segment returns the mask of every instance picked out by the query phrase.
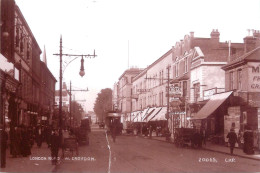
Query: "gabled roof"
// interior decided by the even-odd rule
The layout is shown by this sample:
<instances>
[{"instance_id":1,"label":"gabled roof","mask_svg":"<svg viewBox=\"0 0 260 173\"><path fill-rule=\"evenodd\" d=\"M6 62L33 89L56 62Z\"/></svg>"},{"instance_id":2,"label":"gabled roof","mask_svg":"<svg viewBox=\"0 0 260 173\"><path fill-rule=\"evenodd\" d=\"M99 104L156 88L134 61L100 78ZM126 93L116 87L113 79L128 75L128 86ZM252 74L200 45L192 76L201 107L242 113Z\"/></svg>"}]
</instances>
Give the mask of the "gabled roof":
<instances>
[{"instance_id":1,"label":"gabled roof","mask_svg":"<svg viewBox=\"0 0 260 173\"><path fill-rule=\"evenodd\" d=\"M260 47L258 47L253 50L249 52L244 54L238 58L237 58L232 61L228 62L228 64L223 66L222 68L223 70L227 70L235 67L245 63L248 62L260 62Z\"/></svg>"}]
</instances>

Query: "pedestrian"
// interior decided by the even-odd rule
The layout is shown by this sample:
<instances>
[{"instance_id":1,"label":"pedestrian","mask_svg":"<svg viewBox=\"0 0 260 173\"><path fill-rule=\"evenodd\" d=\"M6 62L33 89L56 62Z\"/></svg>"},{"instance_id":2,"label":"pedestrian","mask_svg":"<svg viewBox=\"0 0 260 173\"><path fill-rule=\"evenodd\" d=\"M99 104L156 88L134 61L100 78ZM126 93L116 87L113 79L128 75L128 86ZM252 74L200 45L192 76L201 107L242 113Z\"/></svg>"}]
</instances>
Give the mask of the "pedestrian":
<instances>
[{"instance_id":1,"label":"pedestrian","mask_svg":"<svg viewBox=\"0 0 260 173\"><path fill-rule=\"evenodd\" d=\"M10 140L11 144L10 153L11 154L13 158L15 158L21 154L20 149L21 135L20 128L18 127L11 127L10 132Z\"/></svg>"},{"instance_id":2,"label":"pedestrian","mask_svg":"<svg viewBox=\"0 0 260 173\"><path fill-rule=\"evenodd\" d=\"M206 143L207 137L206 136L206 132L205 128L201 128L201 134L203 143L206 147Z\"/></svg>"},{"instance_id":3,"label":"pedestrian","mask_svg":"<svg viewBox=\"0 0 260 173\"><path fill-rule=\"evenodd\" d=\"M42 143L42 131L41 126L37 126L36 129L36 134L35 134L37 146L40 147L41 147Z\"/></svg>"},{"instance_id":4,"label":"pedestrian","mask_svg":"<svg viewBox=\"0 0 260 173\"><path fill-rule=\"evenodd\" d=\"M253 132L250 127L247 127L245 131L243 136L244 140L244 146L243 151L247 154L254 154L253 143L253 139L254 141L253 136Z\"/></svg>"},{"instance_id":5,"label":"pedestrian","mask_svg":"<svg viewBox=\"0 0 260 173\"><path fill-rule=\"evenodd\" d=\"M112 129L111 134L111 135L113 139L113 142L115 142L116 138L116 130L117 128L116 123L112 123L111 126L111 131Z\"/></svg>"},{"instance_id":6,"label":"pedestrian","mask_svg":"<svg viewBox=\"0 0 260 173\"><path fill-rule=\"evenodd\" d=\"M60 141L61 143L59 133L57 129L53 129L52 132L50 140L51 155L52 165L56 165L58 160L58 153L60 145Z\"/></svg>"},{"instance_id":7,"label":"pedestrian","mask_svg":"<svg viewBox=\"0 0 260 173\"><path fill-rule=\"evenodd\" d=\"M4 127L1 123L0 128L0 145L1 149L0 152L1 150L0 156L1 154L1 168L5 168L6 166L6 151L7 145L8 135L4 128Z\"/></svg>"},{"instance_id":8,"label":"pedestrian","mask_svg":"<svg viewBox=\"0 0 260 173\"><path fill-rule=\"evenodd\" d=\"M227 135L228 140L230 147L230 154L233 155L233 151L235 146L235 143L239 141L237 141L237 136L233 128L232 127L230 131Z\"/></svg>"},{"instance_id":9,"label":"pedestrian","mask_svg":"<svg viewBox=\"0 0 260 173\"><path fill-rule=\"evenodd\" d=\"M151 124L149 127L149 137L152 138L152 133L153 129Z\"/></svg>"},{"instance_id":10,"label":"pedestrian","mask_svg":"<svg viewBox=\"0 0 260 173\"><path fill-rule=\"evenodd\" d=\"M28 155L32 155L31 154L30 139L29 134L26 127L25 126L21 126L21 148L20 146L21 150L21 154L23 157L27 157Z\"/></svg>"}]
</instances>

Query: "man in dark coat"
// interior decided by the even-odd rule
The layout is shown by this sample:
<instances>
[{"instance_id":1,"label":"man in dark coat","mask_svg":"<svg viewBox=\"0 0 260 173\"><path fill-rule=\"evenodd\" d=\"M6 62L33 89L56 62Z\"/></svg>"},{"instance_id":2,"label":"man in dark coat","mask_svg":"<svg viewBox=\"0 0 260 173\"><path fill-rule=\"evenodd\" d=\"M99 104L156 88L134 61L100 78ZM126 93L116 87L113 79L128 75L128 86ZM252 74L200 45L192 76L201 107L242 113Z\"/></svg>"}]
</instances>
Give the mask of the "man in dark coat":
<instances>
[{"instance_id":1,"label":"man in dark coat","mask_svg":"<svg viewBox=\"0 0 260 173\"><path fill-rule=\"evenodd\" d=\"M8 135L4 128L3 129L3 125L0 125L0 145L1 149L0 152L1 150L0 156L1 154L1 168L5 168L6 164L6 151L7 145Z\"/></svg>"},{"instance_id":2,"label":"man in dark coat","mask_svg":"<svg viewBox=\"0 0 260 173\"><path fill-rule=\"evenodd\" d=\"M52 160L52 164L55 165L57 164L58 157L58 153L60 145L60 137L59 133L57 129L54 129L52 132L50 140L51 154Z\"/></svg>"},{"instance_id":3,"label":"man in dark coat","mask_svg":"<svg viewBox=\"0 0 260 173\"><path fill-rule=\"evenodd\" d=\"M233 151L235 146L235 144L237 141L237 136L233 128L232 128L228 134L227 133L227 138L230 140L228 140L230 147L230 151L231 155L233 155Z\"/></svg>"}]
</instances>

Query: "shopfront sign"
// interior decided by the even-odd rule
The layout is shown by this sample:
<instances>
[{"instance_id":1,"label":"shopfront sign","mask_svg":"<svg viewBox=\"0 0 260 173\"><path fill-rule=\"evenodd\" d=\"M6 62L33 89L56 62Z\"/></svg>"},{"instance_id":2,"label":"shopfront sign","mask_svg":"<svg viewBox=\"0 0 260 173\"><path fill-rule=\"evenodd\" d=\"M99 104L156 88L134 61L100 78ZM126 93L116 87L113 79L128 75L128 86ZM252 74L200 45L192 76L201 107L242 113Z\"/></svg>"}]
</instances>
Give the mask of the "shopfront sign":
<instances>
[{"instance_id":1,"label":"shopfront sign","mask_svg":"<svg viewBox=\"0 0 260 173\"><path fill-rule=\"evenodd\" d=\"M210 99L210 96L214 95L215 93L216 95L217 88L213 88L208 90L203 91L203 97L204 95L203 99L206 100Z\"/></svg>"},{"instance_id":2,"label":"shopfront sign","mask_svg":"<svg viewBox=\"0 0 260 173\"><path fill-rule=\"evenodd\" d=\"M260 92L260 63L253 62L249 62L248 65L249 66L248 71L248 78L249 76L248 81L249 79L248 84L248 90L252 92Z\"/></svg>"}]
</instances>

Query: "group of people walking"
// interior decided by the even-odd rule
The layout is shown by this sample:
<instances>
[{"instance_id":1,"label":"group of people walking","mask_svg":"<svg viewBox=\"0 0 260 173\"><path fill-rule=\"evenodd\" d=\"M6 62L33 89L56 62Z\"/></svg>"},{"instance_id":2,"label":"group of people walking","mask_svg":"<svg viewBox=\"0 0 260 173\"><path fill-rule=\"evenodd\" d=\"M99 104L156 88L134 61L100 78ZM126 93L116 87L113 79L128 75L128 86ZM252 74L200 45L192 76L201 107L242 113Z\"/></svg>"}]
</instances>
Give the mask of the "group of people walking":
<instances>
[{"instance_id":1,"label":"group of people walking","mask_svg":"<svg viewBox=\"0 0 260 173\"><path fill-rule=\"evenodd\" d=\"M4 125L0 125L0 130L1 154L0 152L1 160L1 168L5 168L6 166L6 161L7 155L6 151L8 147L10 150L10 154L12 158L23 157L27 157L32 154L31 150L33 146L35 142L36 143L38 148L40 148L41 147L43 142L46 142L51 151L52 161L53 164L56 164L57 162L59 148L61 147L61 140L62 132L59 132L57 128L53 128L50 126L41 126L39 125L35 127L22 125L16 126L12 126L10 129L9 133L7 132L3 126Z\"/></svg>"},{"instance_id":2,"label":"group of people walking","mask_svg":"<svg viewBox=\"0 0 260 173\"><path fill-rule=\"evenodd\" d=\"M243 135L244 142L243 147L243 152L247 154L254 154L254 136L253 132L250 127L246 127L245 131ZM233 153L235 146L236 143L240 144L241 133L239 133L239 138L235 132L234 128L231 128L229 133L227 135L228 140L230 148L230 154L233 155Z\"/></svg>"}]
</instances>

